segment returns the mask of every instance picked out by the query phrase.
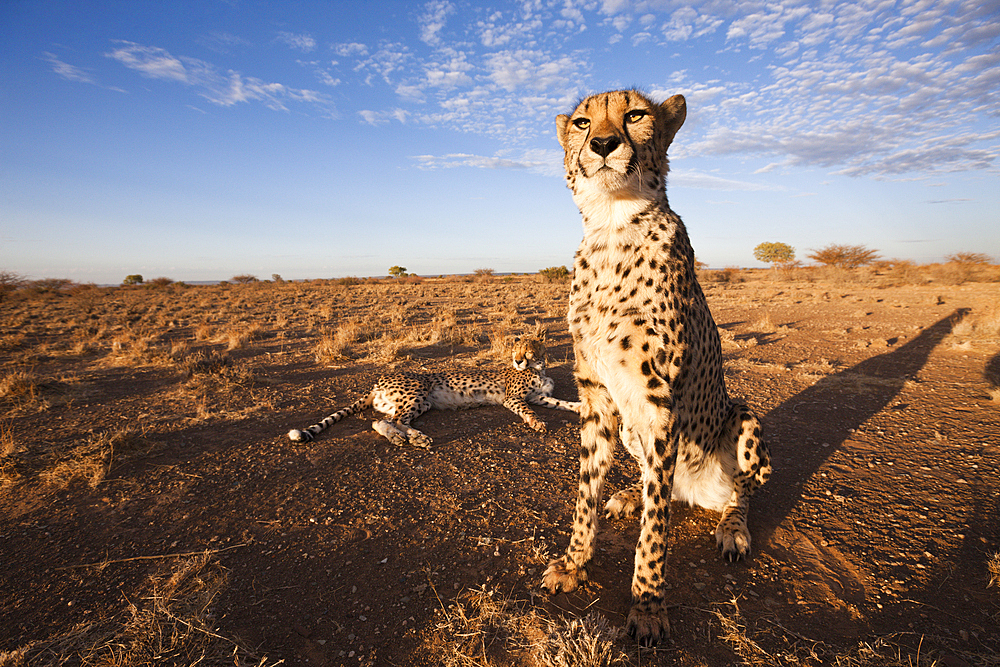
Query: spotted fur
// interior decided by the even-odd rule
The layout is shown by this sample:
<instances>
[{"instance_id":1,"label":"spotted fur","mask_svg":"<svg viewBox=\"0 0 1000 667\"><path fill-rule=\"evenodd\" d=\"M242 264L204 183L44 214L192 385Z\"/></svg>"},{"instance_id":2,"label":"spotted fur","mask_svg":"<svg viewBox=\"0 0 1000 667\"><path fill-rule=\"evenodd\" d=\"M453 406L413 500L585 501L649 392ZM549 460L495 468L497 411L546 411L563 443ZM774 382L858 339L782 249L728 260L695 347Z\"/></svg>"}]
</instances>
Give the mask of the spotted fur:
<instances>
[{"instance_id":1,"label":"spotted fur","mask_svg":"<svg viewBox=\"0 0 1000 667\"><path fill-rule=\"evenodd\" d=\"M350 406L332 414L320 422L303 430L292 429L287 436L298 443L312 441L317 434L346 417L371 407L387 415L389 419L372 422L373 429L395 444L402 446L406 444L427 448L432 442L431 438L410 426L411 422L429 409L461 409L489 405L502 405L521 417L525 423L537 431L545 431L546 427L531 410L528 404L579 412L579 403L563 401L552 397L555 382L544 373L546 367L544 345L537 339L515 339L512 354L512 367L497 371L422 373L401 373L382 376L370 392Z\"/></svg>"},{"instance_id":2,"label":"spotted fur","mask_svg":"<svg viewBox=\"0 0 1000 667\"><path fill-rule=\"evenodd\" d=\"M627 631L644 646L669 638L666 566L671 498L721 512L715 535L724 557L733 562L749 553L751 538L746 524L750 496L771 474L768 450L761 437L759 420L746 405L729 397L725 384L719 335L695 273L694 255L683 221L670 209L666 195L667 149L686 117L686 102L679 94L658 105L634 90L601 93L584 99L570 116L557 117L557 134L565 153L566 180L583 218L584 237L577 253L568 315L576 360L575 374L581 401L580 478L571 540L565 555L552 561L543 576L543 587L552 592L573 590L584 579L593 553L603 486L618 439L639 463L642 481L614 495L605 506L606 515L616 517L641 509L639 541L636 548Z\"/></svg>"}]
</instances>

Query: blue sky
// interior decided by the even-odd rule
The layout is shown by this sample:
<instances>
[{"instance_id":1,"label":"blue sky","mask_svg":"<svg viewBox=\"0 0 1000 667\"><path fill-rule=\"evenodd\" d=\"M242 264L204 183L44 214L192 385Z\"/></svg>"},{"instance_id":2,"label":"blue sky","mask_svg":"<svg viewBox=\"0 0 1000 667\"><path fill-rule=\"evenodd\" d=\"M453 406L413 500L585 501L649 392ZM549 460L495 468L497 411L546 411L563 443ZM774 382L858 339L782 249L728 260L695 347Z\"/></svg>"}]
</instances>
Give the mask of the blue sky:
<instances>
[{"instance_id":1,"label":"blue sky","mask_svg":"<svg viewBox=\"0 0 1000 667\"><path fill-rule=\"evenodd\" d=\"M781 241L796 247L798 257L831 243L863 244L888 257L930 262L957 251L984 252L1000 262L1000 5L995 0L819 2L718 0L690 3L653 0L479 2L267 2L208 0L190 2L2 0L0 15L0 268L33 278L64 277L83 282L116 283L132 273L186 280L226 279L239 273L297 278L381 275L397 263L422 276L484 269L524 272L570 263L582 233L578 213L563 182L553 120L589 92L637 85L658 100L679 92L688 99L688 120L673 142L668 197L690 231L698 257L712 266L759 266L751 252L760 241Z\"/></svg>"}]
</instances>

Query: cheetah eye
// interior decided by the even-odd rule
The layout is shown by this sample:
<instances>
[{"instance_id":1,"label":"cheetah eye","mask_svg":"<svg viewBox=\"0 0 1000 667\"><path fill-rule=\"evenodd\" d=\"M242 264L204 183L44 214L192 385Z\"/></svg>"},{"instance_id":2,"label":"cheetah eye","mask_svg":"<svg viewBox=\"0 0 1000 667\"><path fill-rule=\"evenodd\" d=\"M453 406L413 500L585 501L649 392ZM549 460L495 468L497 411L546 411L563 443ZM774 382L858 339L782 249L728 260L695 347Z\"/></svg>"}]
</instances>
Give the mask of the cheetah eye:
<instances>
[{"instance_id":1,"label":"cheetah eye","mask_svg":"<svg viewBox=\"0 0 1000 667\"><path fill-rule=\"evenodd\" d=\"M583 130L587 129L590 125L590 120L586 118L578 118L573 121L574 126L579 129Z\"/></svg>"},{"instance_id":2,"label":"cheetah eye","mask_svg":"<svg viewBox=\"0 0 1000 667\"><path fill-rule=\"evenodd\" d=\"M627 123L633 124L637 122L649 114L644 110L634 110L629 112L625 115L625 119Z\"/></svg>"}]
</instances>

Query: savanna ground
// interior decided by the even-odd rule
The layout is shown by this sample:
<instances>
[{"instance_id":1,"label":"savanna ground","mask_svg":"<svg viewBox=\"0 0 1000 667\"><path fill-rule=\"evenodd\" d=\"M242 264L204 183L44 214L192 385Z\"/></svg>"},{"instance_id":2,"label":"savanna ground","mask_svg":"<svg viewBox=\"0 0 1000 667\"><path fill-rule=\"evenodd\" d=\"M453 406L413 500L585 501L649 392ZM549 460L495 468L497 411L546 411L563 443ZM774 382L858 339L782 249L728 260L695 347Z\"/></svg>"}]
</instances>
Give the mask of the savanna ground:
<instances>
[{"instance_id":1,"label":"savanna ground","mask_svg":"<svg viewBox=\"0 0 1000 667\"><path fill-rule=\"evenodd\" d=\"M189 287L165 283L118 288L23 289L2 295L0 314L0 665L676 665L1000 665L1000 587L987 585L1000 574L1000 317L998 284L905 267L899 271L838 273L704 272L702 281L722 336L729 387L762 414L776 472L750 507L754 550L748 561L728 566L716 555L711 512L675 506L670 541L672 644L640 652L623 634L638 521L603 522L590 581L572 595L544 596L538 586L545 564L567 546L577 474L578 426L574 414L535 408L550 431L536 434L501 407L425 414L415 425L435 439L430 451L393 446L370 429L372 414L345 419L307 445L289 442L285 434L356 400L387 369L495 368L505 363L505 336L546 330L556 397L575 400L571 346L565 321L568 285L530 276L469 280L325 281ZM638 470L620 447L609 482L611 492L629 484Z\"/></svg>"}]
</instances>

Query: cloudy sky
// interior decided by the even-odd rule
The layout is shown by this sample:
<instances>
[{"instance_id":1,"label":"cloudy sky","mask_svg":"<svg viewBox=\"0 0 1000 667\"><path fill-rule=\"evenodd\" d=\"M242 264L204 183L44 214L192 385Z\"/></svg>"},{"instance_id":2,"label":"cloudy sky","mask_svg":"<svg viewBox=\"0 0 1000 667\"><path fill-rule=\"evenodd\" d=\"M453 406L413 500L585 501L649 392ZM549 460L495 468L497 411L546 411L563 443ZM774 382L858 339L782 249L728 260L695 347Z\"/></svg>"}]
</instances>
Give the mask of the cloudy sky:
<instances>
[{"instance_id":1,"label":"cloudy sky","mask_svg":"<svg viewBox=\"0 0 1000 667\"><path fill-rule=\"evenodd\" d=\"M33 278L62 277L111 284L132 273L186 280L226 279L238 273L293 278L383 275L397 263L422 276L482 269L524 272L570 263L582 233L578 213L563 182L553 120L588 93L637 85L658 100L679 92L688 99L688 119L672 146L668 196L688 227L699 258L712 266L759 266L751 252L760 241L781 241L796 247L798 257L831 243L863 244L888 257L930 262L959 251L985 252L1000 262L1000 4L997 0L820 2L729 0L684 3L667 0L534 0L488 3L457 0L354 2L3 0L0 10L0 268Z\"/></svg>"}]
</instances>

